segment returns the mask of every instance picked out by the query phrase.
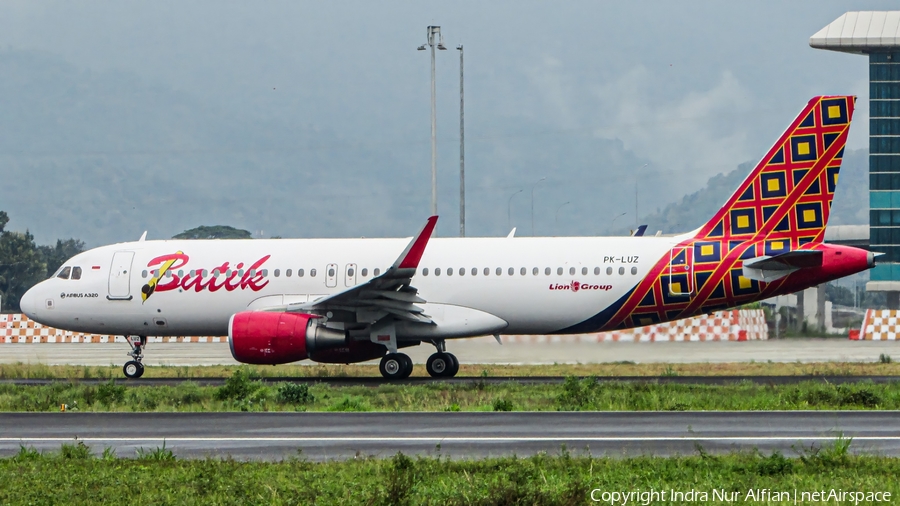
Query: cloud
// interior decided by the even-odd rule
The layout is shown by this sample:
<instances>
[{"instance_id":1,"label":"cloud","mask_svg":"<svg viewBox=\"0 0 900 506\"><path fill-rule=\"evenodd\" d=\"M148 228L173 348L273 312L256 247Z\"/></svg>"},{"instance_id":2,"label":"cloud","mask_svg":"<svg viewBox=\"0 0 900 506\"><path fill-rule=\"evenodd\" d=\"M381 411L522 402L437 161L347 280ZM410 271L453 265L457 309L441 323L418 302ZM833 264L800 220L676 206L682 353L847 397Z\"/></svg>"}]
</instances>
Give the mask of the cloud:
<instances>
[{"instance_id":1,"label":"cloud","mask_svg":"<svg viewBox=\"0 0 900 506\"><path fill-rule=\"evenodd\" d=\"M670 181L670 190L683 192L694 189L712 175L733 170L738 164L756 156L751 150L748 133L754 126L748 117L754 106L751 94L729 71L724 71L718 81L710 89L675 97L666 97L666 81L642 66L636 66L615 80L594 87L594 96L598 103L603 124L595 129L595 135L602 138L617 138L639 156L651 160L652 172Z\"/></svg>"}]
</instances>

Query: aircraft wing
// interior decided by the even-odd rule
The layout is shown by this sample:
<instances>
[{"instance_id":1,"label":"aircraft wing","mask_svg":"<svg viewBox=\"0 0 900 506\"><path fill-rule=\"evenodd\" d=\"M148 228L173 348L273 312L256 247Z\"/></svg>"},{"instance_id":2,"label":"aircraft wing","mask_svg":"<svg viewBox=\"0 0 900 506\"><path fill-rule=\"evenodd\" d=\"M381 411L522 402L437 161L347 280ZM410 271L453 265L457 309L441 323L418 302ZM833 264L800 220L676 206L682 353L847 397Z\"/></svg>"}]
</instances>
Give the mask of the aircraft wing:
<instances>
[{"instance_id":1,"label":"aircraft wing","mask_svg":"<svg viewBox=\"0 0 900 506\"><path fill-rule=\"evenodd\" d=\"M432 319L423 313L423 309L415 305L426 301L417 295L417 289L410 284L429 240L435 227L438 217L433 215L427 221L425 225L391 266L382 274L366 282L329 296L304 304L290 307L290 311L311 311L319 313L329 310L347 310L372 315L371 320L376 320L389 314L404 320L420 323L433 323Z\"/></svg>"}]
</instances>

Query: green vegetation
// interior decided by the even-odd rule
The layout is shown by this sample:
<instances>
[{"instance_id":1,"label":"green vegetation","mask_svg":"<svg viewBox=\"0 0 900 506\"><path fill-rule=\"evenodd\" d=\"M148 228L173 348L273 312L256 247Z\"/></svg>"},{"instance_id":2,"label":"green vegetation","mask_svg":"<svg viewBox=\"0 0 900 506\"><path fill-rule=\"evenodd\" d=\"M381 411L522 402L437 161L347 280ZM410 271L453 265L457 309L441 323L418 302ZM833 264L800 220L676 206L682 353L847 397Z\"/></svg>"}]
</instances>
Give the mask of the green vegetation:
<instances>
[{"instance_id":1,"label":"green vegetation","mask_svg":"<svg viewBox=\"0 0 900 506\"><path fill-rule=\"evenodd\" d=\"M0 503L41 504L268 504L358 504L381 505L432 504L523 504L554 505L587 504L604 492L705 491L712 503L713 489L737 494L734 503L758 503L747 498L748 491L763 489L774 491L811 491L830 490L891 492L891 499L900 496L900 459L876 456L856 456L849 453L850 440L840 439L824 447L795 448L798 457L750 452L713 456L698 447L698 456L662 457L595 458L587 450L571 453L563 447L557 456L541 454L526 458L507 457L478 460L451 460L443 457L413 458L399 453L388 459L361 458L337 462L314 463L298 458L280 462L242 462L229 459L179 460L166 448L138 451L135 459L117 457L107 449L97 458L85 444L64 445L59 453L43 454L24 446L16 456L0 460ZM667 498L652 504L680 504ZM628 503L641 504L640 498Z\"/></svg>"},{"instance_id":2,"label":"green vegetation","mask_svg":"<svg viewBox=\"0 0 900 506\"><path fill-rule=\"evenodd\" d=\"M218 226L202 226L187 230L174 236L173 239L252 239L252 235L249 231L228 226L216 225Z\"/></svg>"},{"instance_id":3,"label":"green vegetation","mask_svg":"<svg viewBox=\"0 0 900 506\"><path fill-rule=\"evenodd\" d=\"M457 377L477 378L538 376L543 377L589 376L606 377L639 376L820 376L854 376L865 375L900 376L900 363L894 362L885 363L882 358L873 355L871 362L783 363L770 362L669 364L624 362L589 364L507 365L477 364L462 364ZM256 378L281 378L290 377L313 378L380 377L377 365L365 364L338 365L326 364L288 364L276 366L148 366L142 378L163 378L196 379L229 377L240 368ZM122 379L121 366L89 366L26 364L0 364L0 379ZM415 367L413 378L428 376L422 365Z\"/></svg>"},{"instance_id":4,"label":"green vegetation","mask_svg":"<svg viewBox=\"0 0 900 506\"><path fill-rule=\"evenodd\" d=\"M0 411L57 411L64 405L68 411L161 411L516 411L727 410L796 410L857 409L890 410L900 409L900 383L875 384L871 382L836 384L819 381L809 381L788 385L768 385L743 382L723 385L671 384L652 382L632 383L570 377L561 384L525 384L518 382L489 383L476 379L463 383L381 384L374 386L352 386L261 382L249 368L239 370L221 386L202 386L189 380L174 386L124 386L122 381L110 380L95 386L74 381L61 381L43 385L0 384Z\"/></svg>"},{"instance_id":5,"label":"green vegetation","mask_svg":"<svg viewBox=\"0 0 900 506\"><path fill-rule=\"evenodd\" d=\"M22 295L35 284L51 276L67 259L84 250L84 242L75 239L57 240L55 247L35 244L33 235L28 231L23 233L4 230L10 219L5 211L0 211L0 296L4 310L19 311L19 301Z\"/></svg>"}]
</instances>

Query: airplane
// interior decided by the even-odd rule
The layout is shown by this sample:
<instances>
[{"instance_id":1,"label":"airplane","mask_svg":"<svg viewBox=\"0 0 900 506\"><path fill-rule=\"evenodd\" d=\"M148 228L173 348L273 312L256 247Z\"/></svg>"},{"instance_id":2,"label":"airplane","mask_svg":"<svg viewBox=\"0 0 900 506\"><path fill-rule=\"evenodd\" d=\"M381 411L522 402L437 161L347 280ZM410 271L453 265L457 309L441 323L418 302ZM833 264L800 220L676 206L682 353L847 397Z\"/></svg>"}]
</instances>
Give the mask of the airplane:
<instances>
[{"instance_id":1,"label":"airplane","mask_svg":"<svg viewBox=\"0 0 900 506\"><path fill-rule=\"evenodd\" d=\"M37 322L66 330L124 336L132 348L123 373L130 378L141 377L147 336L227 336L233 358L242 363L275 365L305 360L329 363L356 363L380 358L379 372L388 380L409 377L414 364L400 349L429 342L437 351L426 360L427 373L434 377L453 377L460 363L447 349L446 340L500 334L572 334L624 329L690 317L800 290L874 267L874 254L858 248L822 243L855 103L853 96L821 96L812 98L719 211L699 229L676 236L587 237L431 238L438 217L432 215L414 238L402 239L144 240L115 244L88 250L68 260L53 277L34 286L20 299L23 312Z\"/></svg>"}]
</instances>

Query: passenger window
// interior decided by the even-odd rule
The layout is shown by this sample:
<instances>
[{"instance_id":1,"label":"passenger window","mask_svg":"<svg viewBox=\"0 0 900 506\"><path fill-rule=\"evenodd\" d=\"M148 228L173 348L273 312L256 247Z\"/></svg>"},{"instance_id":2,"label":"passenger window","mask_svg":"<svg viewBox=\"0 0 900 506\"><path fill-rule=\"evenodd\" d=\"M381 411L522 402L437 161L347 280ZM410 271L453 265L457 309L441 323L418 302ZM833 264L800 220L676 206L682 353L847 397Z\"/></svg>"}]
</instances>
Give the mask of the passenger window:
<instances>
[{"instance_id":1,"label":"passenger window","mask_svg":"<svg viewBox=\"0 0 900 506\"><path fill-rule=\"evenodd\" d=\"M521 267L520 270L520 275L526 275L527 269L525 267Z\"/></svg>"},{"instance_id":2,"label":"passenger window","mask_svg":"<svg viewBox=\"0 0 900 506\"><path fill-rule=\"evenodd\" d=\"M613 271L613 268L611 267L607 267L606 272L607 275L612 275Z\"/></svg>"},{"instance_id":3,"label":"passenger window","mask_svg":"<svg viewBox=\"0 0 900 506\"><path fill-rule=\"evenodd\" d=\"M452 268L448 268L446 271L446 272L448 276L452 276L454 271L454 269Z\"/></svg>"},{"instance_id":4,"label":"passenger window","mask_svg":"<svg viewBox=\"0 0 900 506\"><path fill-rule=\"evenodd\" d=\"M317 272L315 268L311 269L310 270L310 277L316 277Z\"/></svg>"},{"instance_id":5,"label":"passenger window","mask_svg":"<svg viewBox=\"0 0 900 506\"><path fill-rule=\"evenodd\" d=\"M631 273L632 275L636 275L638 271L637 267L632 267L631 269Z\"/></svg>"},{"instance_id":6,"label":"passenger window","mask_svg":"<svg viewBox=\"0 0 900 506\"><path fill-rule=\"evenodd\" d=\"M263 277L267 277L268 275L268 271L267 269L263 269L261 272L261 273Z\"/></svg>"},{"instance_id":7,"label":"passenger window","mask_svg":"<svg viewBox=\"0 0 900 506\"><path fill-rule=\"evenodd\" d=\"M82 268L77 266L72 268L71 279L73 280L77 280L81 279L82 272Z\"/></svg>"},{"instance_id":8,"label":"passenger window","mask_svg":"<svg viewBox=\"0 0 900 506\"><path fill-rule=\"evenodd\" d=\"M424 275L422 276L428 276L429 270L428 268L423 268L422 274ZM365 272L365 269L364 270Z\"/></svg>"},{"instance_id":9,"label":"passenger window","mask_svg":"<svg viewBox=\"0 0 900 506\"><path fill-rule=\"evenodd\" d=\"M373 275L377 277L378 276L380 275L380 268L375 268L373 272Z\"/></svg>"},{"instance_id":10,"label":"passenger window","mask_svg":"<svg viewBox=\"0 0 900 506\"><path fill-rule=\"evenodd\" d=\"M361 271L361 275L364 277L367 277L368 275L368 270L367 268L363 268ZM426 269L425 269L426 271L428 270ZM427 274L428 273L424 274L427 275Z\"/></svg>"},{"instance_id":11,"label":"passenger window","mask_svg":"<svg viewBox=\"0 0 900 506\"><path fill-rule=\"evenodd\" d=\"M292 273L292 269L287 269L285 273L286 278L287 277L291 277Z\"/></svg>"},{"instance_id":12,"label":"passenger window","mask_svg":"<svg viewBox=\"0 0 900 506\"><path fill-rule=\"evenodd\" d=\"M497 276L501 276L502 274L502 269L501 267L497 267L495 272Z\"/></svg>"},{"instance_id":13,"label":"passenger window","mask_svg":"<svg viewBox=\"0 0 900 506\"><path fill-rule=\"evenodd\" d=\"M354 270L353 268L349 268L347 271L347 276L349 277L353 277L354 275Z\"/></svg>"},{"instance_id":14,"label":"passenger window","mask_svg":"<svg viewBox=\"0 0 900 506\"><path fill-rule=\"evenodd\" d=\"M69 278L71 271L71 267L67 266L60 271L60 272L57 276L58 278L65 279L69 279Z\"/></svg>"},{"instance_id":15,"label":"passenger window","mask_svg":"<svg viewBox=\"0 0 900 506\"><path fill-rule=\"evenodd\" d=\"M487 276L488 276L490 272L490 268L486 267L484 269L484 275Z\"/></svg>"},{"instance_id":16,"label":"passenger window","mask_svg":"<svg viewBox=\"0 0 900 506\"><path fill-rule=\"evenodd\" d=\"M563 273L563 269L562 267L558 267L557 271L557 275L562 275Z\"/></svg>"},{"instance_id":17,"label":"passenger window","mask_svg":"<svg viewBox=\"0 0 900 506\"><path fill-rule=\"evenodd\" d=\"M551 273L551 269L550 267L546 267L545 270L545 275L548 275L548 277Z\"/></svg>"},{"instance_id":18,"label":"passenger window","mask_svg":"<svg viewBox=\"0 0 900 506\"><path fill-rule=\"evenodd\" d=\"M624 275L625 273L625 269L624 267L620 267L618 270L618 272L620 275Z\"/></svg>"},{"instance_id":19,"label":"passenger window","mask_svg":"<svg viewBox=\"0 0 900 506\"><path fill-rule=\"evenodd\" d=\"M244 271L243 269L239 269L238 271L238 275L239 277L243 277L244 275Z\"/></svg>"},{"instance_id":20,"label":"passenger window","mask_svg":"<svg viewBox=\"0 0 900 506\"><path fill-rule=\"evenodd\" d=\"M582 275L587 275L588 273L588 269L587 267L583 267L582 270Z\"/></svg>"},{"instance_id":21,"label":"passenger window","mask_svg":"<svg viewBox=\"0 0 900 506\"><path fill-rule=\"evenodd\" d=\"M328 271L328 276L330 277L334 277L335 275L335 270L332 268L331 267Z\"/></svg>"},{"instance_id":22,"label":"passenger window","mask_svg":"<svg viewBox=\"0 0 900 506\"><path fill-rule=\"evenodd\" d=\"M143 270L141 274L142 278L146 278L148 274L147 270Z\"/></svg>"},{"instance_id":23,"label":"passenger window","mask_svg":"<svg viewBox=\"0 0 900 506\"><path fill-rule=\"evenodd\" d=\"M275 278L280 277L280 269L276 269L273 272Z\"/></svg>"},{"instance_id":24,"label":"passenger window","mask_svg":"<svg viewBox=\"0 0 900 506\"><path fill-rule=\"evenodd\" d=\"M184 276L183 270L179 270L178 272L178 276L179 278L183 278ZM73 272L73 279L74 277L74 270ZM76 267L76 269L80 269L78 268Z\"/></svg>"},{"instance_id":25,"label":"passenger window","mask_svg":"<svg viewBox=\"0 0 900 506\"><path fill-rule=\"evenodd\" d=\"M539 269L538 267L534 267L532 271L533 275L535 275L535 276L539 274Z\"/></svg>"},{"instance_id":26,"label":"passenger window","mask_svg":"<svg viewBox=\"0 0 900 506\"><path fill-rule=\"evenodd\" d=\"M435 268L434 272L436 277L441 275L441 269L439 268Z\"/></svg>"},{"instance_id":27,"label":"passenger window","mask_svg":"<svg viewBox=\"0 0 900 506\"><path fill-rule=\"evenodd\" d=\"M477 276L477 268L474 268L474 266L471 270L471 275L475 276L476 274Z\"/></svg>"},{"instance_id":28,"label":"passenger window","mask_svg":"<svg viewBox=\"0 0 900 506\"><path fill-rule=\"evenodd\" d=\"M593 273L594 271L594 275L599 275L600 273L601 272L599 267L595 267Z\"/></svg>"},{"instance_id":29,"label":"passenger window","mask_svg":"<svg viewBox=\"0 0 900 506\"><path fill-rule=\"evenodd\" d=\"M508 275L512 276L514 273L515 272L513 267L509 267L508 270Z\"/></svg>"},{"instance_id":30,"label":"passenger window","mask_svg":"<svg viewBox=\"0 0 900 506\"><path fill-rule=\"evenodd\" d=\"M303 270L302 268L297 270L297 276L300 277L304 277L304 268Z\"/></svg>"},{"instance_id":31,"label":"passenger window","mask_svg":"<svg viewBox=\"0 0 900 506\"><path fill-rule=\"evenodd\" d=\"M574 275L576 271L574 266L569 268L569 273L570 275Z\"/></svg>"},{"instance_id":32,"label":"passenger window","mask_svg":"<svg viewBox=\"0 0 900 506\"><path fill-rule=\"evenodd\" d=\"M461 276L465 275L465 268L459 268L459 275Z\"/></svg>"}]
</instances>

